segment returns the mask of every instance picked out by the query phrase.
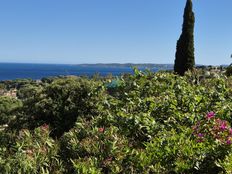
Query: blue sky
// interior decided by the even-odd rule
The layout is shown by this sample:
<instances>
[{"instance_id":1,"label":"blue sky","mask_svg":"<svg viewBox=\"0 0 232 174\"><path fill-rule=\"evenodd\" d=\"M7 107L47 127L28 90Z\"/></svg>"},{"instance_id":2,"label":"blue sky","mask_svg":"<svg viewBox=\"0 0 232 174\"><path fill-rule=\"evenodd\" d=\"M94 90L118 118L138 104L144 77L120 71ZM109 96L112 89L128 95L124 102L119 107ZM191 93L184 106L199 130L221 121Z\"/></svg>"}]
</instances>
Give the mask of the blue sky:
<instances>
[{"instance_id":1,"label":"blue sky","mask_svg":"<svg viewBox=\"0 0 232 174\"><path fill-rule=\"evenodd\" d=\"M181 33L181 28L183 20L183 12L186 0L0 0L0 62L54 63L110 63L114 62L119 63L173 63L175 58L176 42ZM230 55L232 52L232 25L231 21L232 15L232 0L193 0L194 11L196 20L195 27L195 55L197 64L209 64L213 65L228 64L232 62Z\"/></svg>"}]
</instances>

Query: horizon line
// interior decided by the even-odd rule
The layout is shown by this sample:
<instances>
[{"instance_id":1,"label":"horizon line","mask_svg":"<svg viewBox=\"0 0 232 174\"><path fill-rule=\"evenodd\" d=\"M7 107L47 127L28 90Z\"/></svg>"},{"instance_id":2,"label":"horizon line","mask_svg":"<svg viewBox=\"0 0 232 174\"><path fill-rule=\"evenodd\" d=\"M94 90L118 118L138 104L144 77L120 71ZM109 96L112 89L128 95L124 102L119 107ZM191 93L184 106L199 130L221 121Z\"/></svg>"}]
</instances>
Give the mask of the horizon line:
<instances>
[{"instance_id":1,"label":"horizon line","mask_svg":"<svg viewBox=\"0 0 232 174\"><path fill-rule=\"evenodd\" d=\"M47 65L45 64L50 65L113 65L111 64L120 65L124 65L128 64L135 65L139 64L144 65L174 65L174 63L150 63L152 62L146 63L138 63L124 62L126 63L119 62L105 63L101 62L95 63L49 63L41 62L43 63L33 62L0 62L2 64L42 64ZM195 66L226 66L224 65L229 66L226 64L215 65L205 64L195 64Z\"/></svg>"}]
</instances>

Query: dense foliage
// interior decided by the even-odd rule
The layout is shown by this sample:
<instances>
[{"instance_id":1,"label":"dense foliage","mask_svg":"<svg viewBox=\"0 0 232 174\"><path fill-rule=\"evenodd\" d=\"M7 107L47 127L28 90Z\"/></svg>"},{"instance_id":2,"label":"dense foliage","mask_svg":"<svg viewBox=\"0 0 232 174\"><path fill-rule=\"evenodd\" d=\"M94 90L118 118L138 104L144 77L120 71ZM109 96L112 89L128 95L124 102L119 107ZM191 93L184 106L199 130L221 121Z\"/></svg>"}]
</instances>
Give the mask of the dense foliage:
<instances>
[{"instance_id":1,"label":"dense foliage","mask_svg":"<svg viewBox=\"0 0 232 174\"><path fill-rule=\"evenodd\" d=\"M5 173L22 173L26 174L41 173L82 173L86 174L109 173L205 173L211 174L232 172L232 118L232 78L223 75L202 77L198 72L188 72L183 76L179 76L166 72L159 72L154 74L149 71L141 72L135 69L134 75L124 75L120 77L102 78L97 77L93 78L68 77L49 79L36 83L23 84L17 91L18 99L7 99L6 103L13 102L12 107L6 107L9 111L9 118L1 115L1 120L6 120L8 127L0 131L0 172ZM0 101L4 104L5 97Z\"/></svg>"},{"instance_id":2,"label":"dense foliage","mask_svg":"<svg viewBox=\"0 0 232 174\"><path fill-rule=\"evenodd\" d=\"M14 111L18 110L21 106L22 105L21 101L11 97L5 96L0 96L0 125L8 124L10 121L14 119L15 115L14 116Z\"/></svg>"},{"instance_id":3,"label":"dense foliage","mask_svg":"<svg viewBox=\"0 0 232 174\"><path fill-rule=\"evenodd\" d=\"M174 67L174 71L180 75L184 75L185 72L190 69L194 69L193 68L195 64L194 51L194 25L195 19L194 14L192 10L192 0L187 0L184 12L184 20L182 28L182 32L180 37L178 41L177 40L176 53L176 57Z\"/></svg>"},{"instance_id":4,"label":"dense foliage","mask_svg":"<svg viewBox=\"0 0 232 174\"><path fill-rule=\"evenodd\" d=\"M228 76L232 76L232 65L231 65L227 67L226 70L226 75Z\"/></svg>"}]
</instances>

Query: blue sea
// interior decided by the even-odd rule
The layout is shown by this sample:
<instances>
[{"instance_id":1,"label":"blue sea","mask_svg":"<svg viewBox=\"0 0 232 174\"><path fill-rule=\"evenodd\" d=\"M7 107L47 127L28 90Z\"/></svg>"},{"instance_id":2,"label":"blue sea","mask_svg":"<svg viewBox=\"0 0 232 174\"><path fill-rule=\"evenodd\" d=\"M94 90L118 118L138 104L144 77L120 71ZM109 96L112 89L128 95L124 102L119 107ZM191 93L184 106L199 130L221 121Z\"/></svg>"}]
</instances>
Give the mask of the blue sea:
<instances>
[{"instance_id":1,"label":"blue sea","mask_svg":"<svg viewBox=\"0 0 232 174\"><path fill-rule=\"evenodd\" d=\"M35 64L13 63L0 63L0 80L12 80L21 78L40 79L44 77L58 76L63 75L68 75L89 76L93 76L94 74L98 74L102 76L105 76L111 74L115 76L125 73L133 73L133 71L132 67L128 66L116 66L94 65L79 65L57 64ZM166 65L160 66L162 65L151 67L151 71L165 70L172 69L172 65ZM138 68L142 70L146 68L144 67L140 67Z\"/></svg>"}]
</instances>

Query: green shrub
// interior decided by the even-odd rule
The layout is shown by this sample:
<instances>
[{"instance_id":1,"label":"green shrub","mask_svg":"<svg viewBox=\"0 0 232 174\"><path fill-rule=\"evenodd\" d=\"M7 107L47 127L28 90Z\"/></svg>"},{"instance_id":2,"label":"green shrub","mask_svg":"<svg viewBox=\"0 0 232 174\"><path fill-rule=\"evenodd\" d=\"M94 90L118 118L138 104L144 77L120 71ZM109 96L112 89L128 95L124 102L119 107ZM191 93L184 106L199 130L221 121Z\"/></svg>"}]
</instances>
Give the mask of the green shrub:
<instances>
[{"instance_id":1,"label":"green shrub","mask_svg":"<svg viewBox=\"0 0 232 174\"><path fill-rule=\"evenodd\" d=\"M232 76L232 66L231 65L227 67L226 70L226 75L228 76Z\"/></svg>"},{"instance_id":2,"label":"green shrub","mask_svg":"<svg viewBox=\"0 0 232 174\"><path fill-rule=\"evenodd\" d=\"M61 162L58 158L57 152L58 148L57 144L54 140L49 137L49 130L47 125L44 125L31 132L28 130L21 130L15 140L16 143L7 149L1 147L1 156L0 160L1 166L1 173L15 173L34 174L41 173L45 174L52 173L60 173L64 171ZM1 157L5 156L5 158Z\"/></svg>"},{"instance_id":3,"label":"green shrub","mask_svg":"<svg viewBox=\"0 0 232 174\"><path fill-rule=\"evenodd\" d=\"M123 171L123 161L127 154L126 150L129 145L127 141L124 136L120 134L118 128L113 126L107 127L99 127L96 118L92 123L92 124L85 120L79 119L75 127L61 138L61 148L60 155L63 160L66 161L66 168L68 169L68 173L75 171L81 172L86 171L86 173L97 172L102 171L100 172L106 173L110 172L114 173L118 173ZM89 166L89 168L86 167Z\"/></svg>"},{"instance_id":4,"label":"green shrub","mask_svg":"<svg viewBox=\"0 0 232 174\"><path fill-rule=\"evenodd\" d=\"M24 124L31 129L39 126L45 123L50 125L52 129L51 134L56 137L60 137L65 131L67 131L74 126L76 120L78 116L83 116L90 119L99 112L97 103L103 102L104 97L103 88L101 87L101 83L85 79L79 78L71 77L64 79L63 78L54 80L51 84L49 84L42 88L32 88L31 86L27 91L31 92L29 93L23 95L27 97L23 99L23 111L20 117L24 117Z\"/></svg>"},{"instance_id":5,"label":"green shrub","mask_svg":"<svg viewBox=\"0 0 232 174\"><path fill-rule=\"evenodd\" d=\"M5 96L0 96L0 125L7 124L14 119L16 113L13 113L17 110L21 107L22 107L22 105L21 101L11 97Z\"/></svg>"}]
</instances>

